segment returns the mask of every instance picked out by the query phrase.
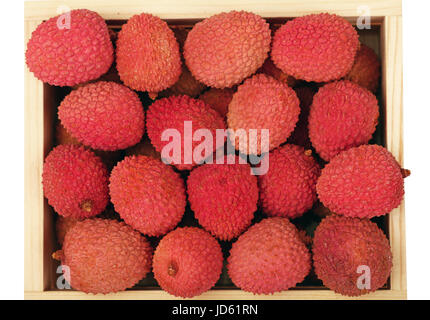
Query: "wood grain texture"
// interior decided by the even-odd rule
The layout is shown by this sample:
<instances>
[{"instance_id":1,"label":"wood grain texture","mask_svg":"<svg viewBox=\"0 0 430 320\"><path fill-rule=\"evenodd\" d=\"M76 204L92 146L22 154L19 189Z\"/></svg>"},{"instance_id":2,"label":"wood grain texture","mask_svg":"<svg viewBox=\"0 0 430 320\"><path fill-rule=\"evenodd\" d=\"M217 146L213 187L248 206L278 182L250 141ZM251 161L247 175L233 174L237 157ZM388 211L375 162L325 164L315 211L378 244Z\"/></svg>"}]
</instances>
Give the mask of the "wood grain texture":
<instances>
[{"instance_id":1,"label":"wood grain texture","mask_svg":"<svg viewBox=\"0 0 430 320\"><path fill-rule=\"evenodd\" d=\"M26 67L24 73L25 83L25 124L24 135L25 139L24 154L25 161L24 168L24 186L25 190L24 201L24 233L25 253L24 257L25 269L25 291L42 291L44 288L43 275L43 248L44 244L43 240L44 228L43 220L44 200L41 182L41 176L44 157L44 117L43 102L44 98L43 89L43 83L35 78ZM27 43L32 31L36 28L40 21L25 21L25 44Z\"/></svg>"},{"instance_id":2,"label":"wood grain texture","mask_svg":"<svg viewBox=\"0 0 430 320\"><path fill-rule=\"evenodd\" d=\"M304 300L343 300L347 299L352 300L398 300L406 298L405 293L401 291L389 290L380 290L367 295L356 297L346 297L328 290L292 290L270 295L256 295L242 291L236 290L211 290L199 296L188 300L295 300L299 299ZM24 297L29 300L31 299L62 300L136 300L184 300L170 295L164 291L160 290L143 291L131 290L106 295L96 294L87 294L77 291L56 291L34 292L25 292Z\"/></svg>"},{"instance_id":3,"label":"wood grain texture","mask_svg":"<svg viewBox=\"0 0 430 320\"><path fill-rule=\"evenodd\" d=\"M95 0L91 1L83 0L67 1L35 1L25 3L25 20L42 20L58 15L57 9L61 6L66 6L71 9L84 8L96 11L106 19L127 19L138 13L145 12L154 14L163 19L201 19L223 11L238 10L244 10L251 11L264 17L292 17L319 12L329 12L348 17L360 16L361 12L357 11L360 6L368 6L371 16L394 16L401 15L402 9L401 0L381 0L377 1L361 0L274 0L260 1L238 0L233 1L223 0L207 0L203 1L193 0L181 0L180 5L170 0L126 0L121 2L105 0Z\"/></svg>"},{"instance_id":4,"label":"wood grain texture","mask_svg":"<svg viewBox=\"0 0 430 320\"><path fill-rule=\"evenodd\" d=\"M403 125L402 121L403 117L402 106L403 99L402 92L403 69L402 62L402 17L385 17L381 30L382 58L382 86L383 98L386 108L386 142L387 148L395 157L400 164L403 165ZM391 289L406 292L406 270L405 217L404 202L400 207L392 211L389 216L390 242L393 254L393 268L391 278Z\"/></svg>"}]
</instances>

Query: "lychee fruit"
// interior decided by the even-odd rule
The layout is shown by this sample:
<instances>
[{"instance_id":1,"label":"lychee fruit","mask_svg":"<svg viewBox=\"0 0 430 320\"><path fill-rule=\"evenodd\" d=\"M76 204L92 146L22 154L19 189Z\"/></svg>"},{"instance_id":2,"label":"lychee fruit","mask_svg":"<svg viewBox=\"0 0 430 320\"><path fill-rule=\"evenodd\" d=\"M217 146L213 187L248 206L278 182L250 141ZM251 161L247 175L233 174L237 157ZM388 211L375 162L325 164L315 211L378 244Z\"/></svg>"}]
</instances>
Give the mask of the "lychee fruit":
<instances>
[{"instance_id":1,"label":"lychee fruit","mask_svg":"<svg viewBox=\"0 0 430 320\"><path fill-rule=\"evenodd\" d=\"M223 265L223 257L220 245L209 233L201 229L193 227L186 227L174 230L162 238L154 253L153 266L154 277L162 289L175 296L186 298L197 296L211 289L219 279Z\"/></svg>"},{"instance_id":2,"label":"lychee fruit","mask_svg":"<svg viewBox=\"0 0 430 320\"><path fill-rule=\"evenodd\" d=\"M158 100L149 106L147 113L147 129L149 138L156 149L166 161L173 164L180 170L188 170L212 155L213 151L224 145L225 139L224 135L221 141L217 141L217 129L225 130L225 124L221 115L200 99L193 99L184 95L182 96L175 96ZM211 134L212 141L205 141L201 142L202 138L196 138L199 133L198 129L208 130ZM166 137L163 139L163 134L169 134L169 130L172 136L166 136L172 141L167 141ZM163 148L169 149L163 155Z\"/></svg>"},{"instance_id":3,"label":"lychee fruit","mask_svg":"<svg viewBox=\"0 0 430 320\"><path fill-rule=\"evenodd\" d=\"M376 92L379 84L380 70L381 67L379 58L373 50L369 47L363 44L361 44L360 48L357 52L353 65L351 69L345 77L346 80L349 80L373 92Z\"/></svg>"},{"instance_id":4,"label":"lychee fruit","mask_svg":"<svg viewBox=\"0 0 430 320\"><path fill-rule=\"evenodd\" d=\"M141 155L148 156L157 159L161 160L161 156L160 153L156 151L154 147L151 143L148 137L144 137L139 143L132 147L125 150L125 155L127 156L131 156L136 155L134 156Z\"/></svg>"},{"instance_id":5,"label":"lychee fruit","mask_svg":"<svg viewBox=\"0 0 430 320\"><path fill-rule=\"evenodd\" d=\"M52 150L45 159L43 170L42 179L44 194L50 204L56 212L65 217L72 217L80 219L97 215L104 210L108 202L109 197L108 192L108 175L107 170L100 158L96 156L93 152L82 147L74 145L59 145Z\"/></svg>"},{"instance_id":6,"label":"lychee fruit","mask_svg":"<svg viewBox=\"0 0 430 320\"><path fill-rule=\"evenodd\" d=\"M276 149L269 154L269 171L264 175L259 175L258 178L260 193L260 204L264 212L269 216L278 216L292 218L296 218L300 216L305 212L311 209L317 199L316 188L317 180L320 174L320 167L312 156L311 151L307 150L300 146L287 144Z\"/></svg>"},{"instance_id":7,"label":"lychee fruit","mask_svg":"<svg viewBox=\"0 0 430 320\"><path fill-rule=\"evenodd\" d=\"M317 190L320 201L331 211L340 214L352 217L369 218L386 214L399 206L403 198L404 192L404 183L403 179L406 172L402 169L393 156L388 150L381 146L375 145L363 145L348 150L341 153L332 159L323 169L317 183Z\"/></svg>"},{"instance_id":8,"label":"lychee fruit","mask_svg":"<svg viewBox=\"0 0 430 320\"><path fill-rule=\"evenodd\" d=\"M228 260L228 273L234 284L244 291L251 292L255 294L270 294L286 290L303 281L306 276L309 272L311 267L311 257L309 251L301 240L298 230L287 218L276 217L265 219L252 226L233 243Z\"/></svg>"},{"instance_id":9,"label":"lychee fruit","mask_svg":"<svg viewBox=\"0 0 430 320\"><path fill-rule=\"evenodd\" d=\"M259 67L263 64L268 55L270 48L271 36L269 25L264 19L257 15L250 12L240 11L229 11L231 12L217 14L197 23L188 34L184 47L184 58L189 69L196 79L212 87L221 88L230 87L241 82L246 78L256 72Z\"/></svg>"},{"instance_id":10,"label":"lychee fruit","mask_svg":"<svg viewBox=\"0 0 430 320\"><path fill-rule=\"evenodd\" d=\"M389 241L376 224L366 219L353 218L335 215L330 215L321 222L315 231L313 242L313 257L315 272L324 285L337 293L348 296L357 296L375 291L385 285L390 274L392 266L392 256Z\"/></svg>"},{"instance_id":11,"label":"lychee fruit","mask_svg":"<svg viewBox=\"0 0 430 320\"><path fill-rule=\"evenodd\" d=\"M275 66L271 58L270 57L266 59L266 60L262 66L259 70L259 72L263 73L276 79L287 84L287 85L291 87L295 86L297 82L295 78L285 73L281 70Z\"/></svg>"},{"instance_id":12,"label":"lychee fruit","mask_svg":"<svg viewBox=\"0 0 430 320\"><path fill-rule=\"evenodd\" d=\"M112 151L129 147L138 143L141 139L144 132L144 113L142 104L137 94L125 86L114 82L109 82L102 81L94 83L90 83L75 90L65 97L58 109L58 115L62 124L71 135L76 138L84 144L94 149L99 149L107 151Z\"/></svg>"},{"instance_id":13,"label":"lychee fruit","mask_svg":"<svg viewBox=\"0 0 430 320\"><path fill-rule=\"evenodd\" d=\"M186 200L184 183L180 176L169 166L154 158L140 155L127 157L115 166L111 173L109 185L111 200L116 210L124 221L135 229L148 236L161 236L174 228L180 222L185 210Z\"/></svg>"},{"instance_id":14,"label":"lychee fruit","mask_svg":"<svg viewBox=\"0 0 430 320\"><path fill-rule=\"evenodd\" d=\"M206 87L205 85L194 78L186 66L182 66L182 72L178 80L174 85L163 91L159 93L159 97L167 97L175 95L187 95L191 97L197 97Z\"/></svg>"},{"instance_id":15,"label":"lychee fruit","mask_svg":"<svg viewBox=\"0 0 430 320\"><path fill-rule=\"evenodd\" d=\"M296 94L293 89L289 88L286 84L264 74L258 74L246 80L243 84L239 86L228 108L227 120L228 128L233 130L234 134L230 132L229 137L230 141L235 148L244 154L259 154L274 149L287 140L291 133L294 129L300 113L299 101ZM263 129L269 130L266 140L263 135Z\"/></svg>"},{"instance_id":16,"label":"lychee fruit","mask_svg":"<svg viewBox=\"0 0 430 320\"><path fill-rule=\"evenodd\" d=\"M239 163L239 158L231 155L223 159L223 165L218 162L210 164L205 164L192 170L188 178L187 183L188 198L191 208L200 224L213 235L221 240L230 240L240 235L246 228L250 226L251 222L254 217L254 213L257 209L258 194L257 177L251 174L251 166L247 163L243 164Z\"/></svg>"},{"instance_id":17,"label":"lychee fruit","mask_svg":"<svg viewBox=\"0 0 430 320\"><path fill-rule=\"evenodd\" d=\"M319 155L326 161L330 161L335 155L344 150L367 143L372 137L378 122L379 113L378 102L373 93L366 89L352 82L345 80L325 84L315 95L310 109L309 120L308 118L309 136L312 144Z\"/></svg>"},{"instance_id":18,"label":"lychee fruit","mask_svg":"<svg viewBox=\"0 0 430 320\"><path fill-rule=\"evenodd\" d=\"M356 53L359 47L358 34L352 25L345 19L337 15L325 13L308 15L296 18L287 22L276 31L273 38L271 56L275 65L285 73L297 79L319 82L326 82L344 77L350 70L353 64Z\"/></svg>"},{"instance_id":19,"label":"lychee fruit","mask_svg":"<svg viewBox=\"0 0 430 320\"><path fill-rule=\"evenodd\" d=\"M80 220L72 217L66 217L68 218L58 215L56 221L55 226L56 230L56 234L57 242L61 245L63 244L66 233Z\"/></svg>"},{"instance_id":20,"label":"lychee fruit","mask_svg":"<svg viewBox=\"0 0 430 320\"><path fill-rule=\"evenodd\" d=\"M106 166L109 172L118 161L123 158L123 154L121 150L114 151L110 151L96 150L93 149L94 154L99 157ZM55 140L57 145L64 144L71 144L79 146L83 146L84 145L80 142L68 132L60 122L58 122L55 129Z\"/></svg>"},{"instance_id":21,"label":"lychee fruit","mask_svg":"<svg viewBox=\"0 0 430 320\"><path fill-rule=\"evenodd\" d=\"M98 13L84 9L70 11L42 22L33 32L27 45L26 62L29 69L41 81L57 86L72 86L96 79L108 71L113 61L113 48L106 22Z\"/></svg>"},{"instance_id":22,"label":"lychee fruit","mask_svg":"<svg viewBox=\"0 0 430 320\"><path fill-rule=\"evenodd\" d=\"M121 291L132 287L149 273L151 269L152 249L149 243L141 234L122 222L97 218L93 219L87 219L76 223L66 234L62 250L55 253L54 257L61 259L65 278L73 288L87 293L102 294Z\"/></svg>"},{"instance_id":23,"label":"lychee fruit","mask_svg":"<svg viewBox=\"0 0 430 320\"><path fill-rule=\"evenodd\" d=\"M228 107L233 97L235 91L231 88L227 88L221 89L212 88L200 95L199 98L205 102L220 114L224 118L226 118L228 110Z\"/></svg>"},{"instance_id":24,"label":"lychee fruit","mask_svg":"<svg viewBox=\"0 0 430 320\"><path fill-rule=\"evenodd\" d=\"M157 17L150 14L143 13L132 17L122 27L118 35L116 55L117 69L121 79L127 86L135 90L142 91L147 91L153 95L171 86L178 81L181 71L181 60L179 51L179 47L173 32L168 26L166 22Z\"/></svg>"}]
</instances>

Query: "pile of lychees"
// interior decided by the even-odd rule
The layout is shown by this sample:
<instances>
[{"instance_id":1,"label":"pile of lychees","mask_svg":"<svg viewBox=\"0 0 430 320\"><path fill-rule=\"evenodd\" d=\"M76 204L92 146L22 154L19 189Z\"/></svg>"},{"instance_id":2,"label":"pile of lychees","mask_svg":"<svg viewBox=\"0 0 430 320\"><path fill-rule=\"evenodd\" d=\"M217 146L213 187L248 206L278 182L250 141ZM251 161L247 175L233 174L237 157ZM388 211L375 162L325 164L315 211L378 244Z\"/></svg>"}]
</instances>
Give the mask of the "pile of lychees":
<instances>
[{"instance_id":1,"label":"pile of lychees","mask_svg":"<svg viewBox=\"0 0 430 320\"><path fill-rule=\"evenodd\" d=\"M68 25L59 25L57 16L37 26L27 45L26 60L28 68L40 80L51 85L73 87L58 107L57 145L46 157L42 174L44 194L57 214L57 237L63 248L52 255L63 263L66 278L73 288L90 293L109 293L131 288L151 271L161 288L175 296L188 297L199 295L213 287L220 277L224 258L219 241L233 243L227 259L228 276L237 287L256 294L268 294L289 289L304 280L312 270L324 285L338 293L354 296L374 291L385 285L392 269L392 256L388 239L371 218L384 215L400 205L404 194L403 178L409 174L384 147L368 144L378 124L379 106L374 93L378 90L380 62L373 50L359 42L357 32L347 20L332 14L314 14L296 18L277 28L254 13L233 11L218 14L197 23L191 28L173 28L156 16L144 13L131 17L117 33L109 29L101 16L89 10L71 10ZM200 133L199 128L216 135L217 130L231 129L239 134L224 136L221 145L230 144L235 152L218 152L220 145L214 142L187 162L187 147L193 155L201 142L194 139L188 144L186 137ZM316 207L322 207L325 216L311 237L290 221ZM180 137L179 161L172 165L165 161L165 149L170 143L164 134L174 128ZM268 171L254 176L255 165L247 156L268 157ZM192 226L178 227L189 204L196 220ZM255 224L255 212L262 212L264 218ZM263 129L269 129L269 141L263 140ZM155 251L147 237L158 242ZM256 130L256 139L251 139L251 130ZM189 132L184 125L193 123Z\"/></svg>"}]
</instances>

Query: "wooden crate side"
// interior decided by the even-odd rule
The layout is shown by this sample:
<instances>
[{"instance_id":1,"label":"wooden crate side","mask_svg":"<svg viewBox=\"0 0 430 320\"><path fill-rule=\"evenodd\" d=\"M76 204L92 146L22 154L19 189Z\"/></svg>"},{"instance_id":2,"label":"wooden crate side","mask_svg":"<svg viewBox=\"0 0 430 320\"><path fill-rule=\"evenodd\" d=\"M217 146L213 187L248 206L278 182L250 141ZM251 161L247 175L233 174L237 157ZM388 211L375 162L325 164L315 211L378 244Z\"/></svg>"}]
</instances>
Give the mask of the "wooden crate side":
<instances>
[{"instance_id":1,"label":"wooden crate side","mask_svg":"<svg viewBox=\"0 0 430 320\"><path fill-rule=\"evenodd\" d=\"M24 254L25 272L25 291L42 291L44 288L43 273L44 275L43 262L43 251L44 241L43 237L44 229L43 219L44 201L41 181L41 177L44 155L44 122L43 101L44 97L43 88L43 83L35 78L31 72L25 67L24 75L25 83L24 91L25 97L25 128L24 135L25 139L24 154L24 218L24 241L25 245ZM25 46L31 34L31 33L41 21L25 21Z\"/></svg>"},{"instance_id":2,"label":"wooden crate side","mask_svg":"<svg viewBox=\"0 0 430 320\"><path fill-rule=\"evenodd\" d=\"M382 84L383 100L386 106L386 142L388 150L394 155L401 165L403 165L403 118L402 73L402 17L397 17L389 16L384 19L381 30L382 58ZM404 202L400 207L392 211L389 216L390 242L393 254L393 268L391 278L391 289L402 292L406 295L406 275L405 230L405 217Z\"/></svg>"},{"instance_id":3,"label":"wooden crate side","mask_svg":"<svg viewBox=\"0 0 430 320\"><path fill-rule=\"evenodd\" d=\"M34 1L25 3L25 19L30 20L42 20L58 15L57 9L62 6L66 6L72 9L85 8L96 11L106 19L127 19L138 13L145 12L154 14L163 19L201 19L223 11L238 10L247 10L265 17L294 17L312 13L325 12L335 13L347 17L352 17L361 15L359 8L367 5L372 16L392 16L401 15L402 9L401 0L382 0L378 1L358 0L345 0L341 1L333 0L275 0L259 1L237 0L233 1L223 0L209 0L205 1L189 0L182 0L179 6L171 0L126 0L119 3L114 1L102 0L87 1L83 0L67 1Z\"/></svg>"},{"instance_id":4,"label":"wooden crate side","mask_svg":"<svg viewBox=\"0 0 430 320\"><path fill-rule=\"evenodd\" d=\"M346 297L328 290L292 290L270 295L256 295L242 291L236 290L211 290L197 297L188 300L295 300L299 299L304 300L373 300L392 300L405 299L405 295L403 291L387 290L380 290L370 294L357 297ZM60 291L28 292L25 293L25 299L68 300L161 300L182 300L181 298L175 297L161 290L140 291L130 290L106 295L96 294L98 295L87 294L77 291Z\"/></svg>"}]
</instances>

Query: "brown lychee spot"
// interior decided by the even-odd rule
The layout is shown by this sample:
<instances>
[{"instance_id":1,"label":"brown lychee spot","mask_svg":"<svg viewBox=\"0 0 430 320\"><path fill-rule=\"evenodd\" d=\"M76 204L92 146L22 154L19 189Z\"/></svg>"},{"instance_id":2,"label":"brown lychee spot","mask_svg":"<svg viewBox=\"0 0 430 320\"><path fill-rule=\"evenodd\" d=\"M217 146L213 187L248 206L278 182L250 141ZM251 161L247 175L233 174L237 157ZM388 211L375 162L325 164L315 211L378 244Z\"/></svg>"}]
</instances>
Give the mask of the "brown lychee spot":
<instances>
[{"instance_id":1,"label":"brown lychee spot","mask_svg":"<svg viewBox=\"0 0 430 320\"><path fill-rule=\"evenodd\" d=\"M151 100L155 100L157 98L158 94L157 92L149 92L148 95Z\"/></svg>"},{"instance_id":2,"label":"brown lychee spot","mask_svg":"<svg viewBox=\"0 0 430 320\"><path fill-rule=\"evenodd\" d=\"M89 213L89 211L90 213L93 207L93 202L90 200L85 200L80 204L80 208L85 211Z\"/></svg>"},{"instance_id":3,"label":"brown lychee spot","mask_svg":"<svg viewBox=\"0 0 430 320\"><path fill-rule=\"evenodd\" d=\"M168 271L167 269L168 275L169 275L173 277L177 274L179 268L176 262L172 261L171 261L168 266Z\"/></svg>"},{"instance_id":4,"label":"brown lychee spot","mask_svg":"<svg viewBox=\"0 0 430 320\"><path fill-rule=\"evenodd\" d=\"M58 250L53 253L52 254L52 258L56 260L61 261L63 257L63 252L62 250Z\"/></svg>"},{"instance_id":5,"label":"brown lychee spot","mask_svg":"<svg viewBox=\"0 0 430 320\"><path fill-rule=\"evenodd\" d=\"M410 176L411 172L411 171L407 169L401 168L401 173L403 178L405 178L409 176Z\"/></svg>"}]
</instances>

